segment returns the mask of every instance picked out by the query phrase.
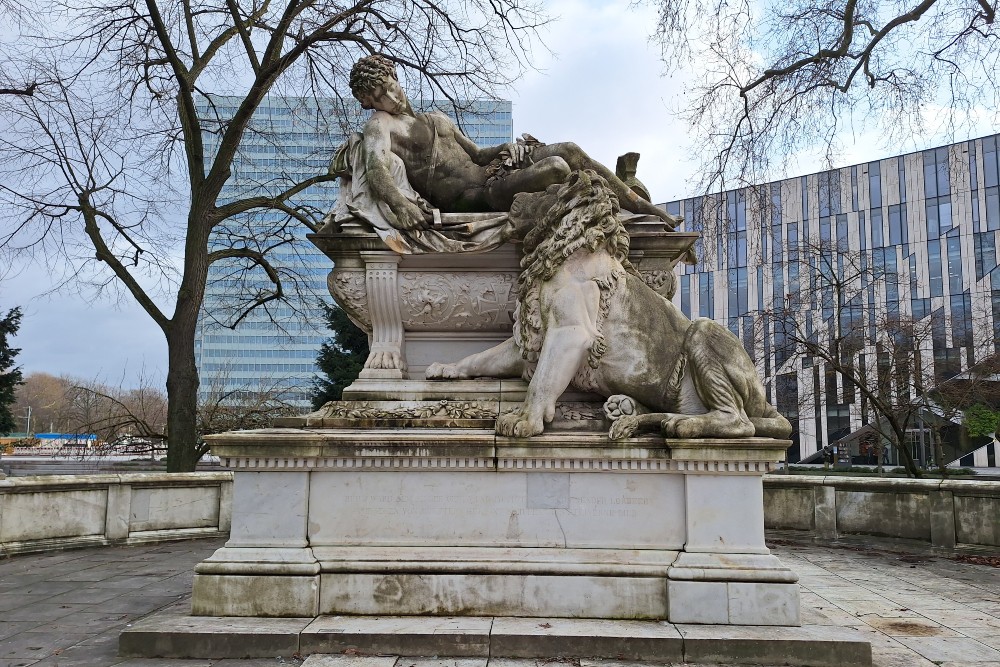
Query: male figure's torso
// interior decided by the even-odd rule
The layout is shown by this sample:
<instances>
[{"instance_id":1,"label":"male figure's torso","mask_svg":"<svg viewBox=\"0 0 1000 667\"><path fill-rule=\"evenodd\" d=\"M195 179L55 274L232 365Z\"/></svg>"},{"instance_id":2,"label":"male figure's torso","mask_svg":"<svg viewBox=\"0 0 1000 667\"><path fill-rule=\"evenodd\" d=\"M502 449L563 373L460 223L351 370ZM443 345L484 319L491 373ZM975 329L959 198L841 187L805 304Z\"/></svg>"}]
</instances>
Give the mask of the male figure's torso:
<instances>
[{"instance_id":1,"label":"male figure's torso","mask_svg":"<svg viewBox=\"0 0 1000 667\"><path fill-rule=\"evenodd\" d=\"M392 152L402 160L411 186L434 206L446 212L479 211L488 210L481 191L486 179L485 167L476 164L454 136L460 131L447 117L439 113L422 113L412 116L405 114L394 115L383 111L376 111L368 121L389 134Z\"/></svg>"}]
</instances>

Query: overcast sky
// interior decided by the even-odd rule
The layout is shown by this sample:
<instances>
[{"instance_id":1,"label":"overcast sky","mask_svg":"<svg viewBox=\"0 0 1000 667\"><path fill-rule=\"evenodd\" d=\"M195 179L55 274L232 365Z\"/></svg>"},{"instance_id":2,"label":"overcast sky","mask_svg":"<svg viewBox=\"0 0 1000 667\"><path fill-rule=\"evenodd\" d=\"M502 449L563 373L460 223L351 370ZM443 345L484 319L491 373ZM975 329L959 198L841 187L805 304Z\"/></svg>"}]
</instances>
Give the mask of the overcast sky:
<instances>
[{"instance_id":1,"label":"overcast sky","mask_svg":"<svg viewBox=\"0 0 1000 667\"><path fill-rule=\"evenodd\" d=\"M654 203L687 197L692 166L683 156L687 153L683 127L671 117L669 110L677 107L682 85L677 76L664 78L657 48L647 41L656 13L647 8L631 8L629 0L601 1L564 0L545 4L557 20L544 36L552 55L539 48L536 63L541 72L531 72L511 94L515 136L527 131L543 142L573 141L612 170L618 155L632 150L642 153L637 176L650 190ZM26 373L47 372L134 386L142 373L160 387L165 377L166 346L160 331L131 300L87 302L70 293L47 294L53 283L44 269L31 265L4 277L0 266L0 311L19 304L25 312L20 333L13 342L22 350L18 359ZM843 164L888 156L871 142L859 142ZM816 165L800 164L802 174L817 170Z\"/></svg>"}]
</instances>

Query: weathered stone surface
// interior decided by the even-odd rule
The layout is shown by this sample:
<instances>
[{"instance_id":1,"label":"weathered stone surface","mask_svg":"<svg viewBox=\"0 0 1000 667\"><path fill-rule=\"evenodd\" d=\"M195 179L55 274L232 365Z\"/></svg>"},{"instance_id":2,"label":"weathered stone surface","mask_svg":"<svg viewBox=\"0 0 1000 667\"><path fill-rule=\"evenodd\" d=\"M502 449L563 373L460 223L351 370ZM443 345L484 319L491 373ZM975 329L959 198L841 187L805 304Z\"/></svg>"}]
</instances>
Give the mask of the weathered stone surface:
<instances>
[{"instance_id":1,"label":"weathered stone surface","mask_svg":"<svg viewBox=\"0 0 1000 667\"><path fill-rule=\"evenodd\" d=\"M231 473L130 473L124 474L74 475L55 475L16 477L0 481L0 546L7 555L106 544L137 543L218 535L228 530L228 517L223 523L223 514L229 514L222 506L232 480Z\"/></svg>"},{"instance_id":2,"label":"weathered stone surface","mask_svg":"<svg viewBox=\"0 0 1000 667\"><path fill-rule=\"evenodd\" d=\"M293 617L314 616L318 614L319 602L319 576L233 575L198 574L194 578L192 598L192 612L193 616Z\"/></svg>"},{"instance_id":3,"label":"weathered stone surface","mask_svg":"<svg viewBox=\"0 0 1000 667\"><path fill-rule=\"evenodd\" d=\"M211 618L190 616L182 611L170 610L146 618L123 630L119 636L119 655L126 657L203 658L237 658L289 656L299 651L299 635L312 622L313 618Z\"/></svg>"},{"instance_id":4,"label":"weathered stone surface","mask_svg":"<svg viewBox=\"0 0 1000 667\"><path fill-rule=\"evenodd\" d=\"M212 436L227 464L235 468L233 535L226 547L198 566L193 609L201 615L249 614L266 607L272 615L342 614L397 615L543 616L576 618L663 619L675 612L684 621L731 622L752 623L798 623L795 577L774 558L764 544L760 481L770 462L727 455L727 443L738 453L781 448L780 440L706 441L699 450L719 453L719 461L672 455L672 442L649 436L618 443L599 432L553 432L530 438L500 438L486 429L441 429L369 430L345 429L273 429ZM779 588L727 588L719 618L690 618L686 606L669 601L667 580L784 584ZM771 622L759 617L770 608L777 610Z\"/></svg>"},{"instance_id":5,"label":"weathered stone surface","mask_svg":"<svg viewBox=\"0 0 1000 667\"><path fill-rule=\"evenodd\" d=\"M321 612L368 615L401 614L490 616L495 615L545 615L557 617L660 619L666 617L666 582L661 578L638 578L576 575L570 576L499 574L359 574L322 574Z\"/></svg>"},{"instance_id":6,"label":"weathered stone surface","mask_svg":"<svg viewBox=\"0 0 1000 667\"><path fill-rule=\"evenodd\" d=\"M341 653L348 650L363 653L388 653L407 656L489 656L491 618L422 618L390 617L372 618L341 616L321 616L301 632L301 652L306 653Z\"/></svg>"},{"instance_id":7,"label":"weathered stone surface","mask_svg":"<svg viewBox=\"0 0 1000 667\"><path fill-rule=\"evenodd\" d=\"M730 626L679 625L677 629L683 637L685 660L694 663L756 665L765 664L808 665L812 667L867 667L871 665L871 645L854 630L847 628L812 626L805 628L761 628Z\"/></svg>"},{"instance_id":8,"label":"weathered stone surface","mask_svg":"<svg viewBox=\"0 0 1000 667\"><path fill-rule=\"evenodd\" d=\"M683 517L677 512L664 512L663 508L684 505L684 486L682 476L619 473L603 475L581 472L510 471L499 475L492 471L405 470L389 472L313 472L309 506L338 508L330 512L311 512L308 537L312 546L391 545L404 535L419 540L419 546L465 546L488 545L515 547L620 548L675 550L685 545Z\"/></svg>"},{"instance_id":9,"label":"weathered stone surface","mask_svg":"<svg viewBox=\"0 0 1000 667\"><path fill-rule=\"evenodd\" d=\"M136 488L131 490L129 531L143 531L195 527L210 527L219 525L220 498L221 489L217 486L178 488L166 487Z\"/></svg>"},{"instance_id":10,"label":"weathered stone surface","mask_svg":"<svg viewBox=\"0 0 1000 667\"><path fill-rule=\"evenodd\" d=\"M496 618L491 633L491 656L528 658L550 655L569 657L621 658L677 663L683 662L684 656L680 634L673 625L658 623L550 618Z\"/></svg>"},{"instance_id":11,"label":"weathered stone surface","mask_svg":"<svg viewBox=\"0 0 1000 667\"><path fill-rule=\"evenodd\" d=\"M248 657L298 654L309 657L306 664L321 667L385 667L394 656L470 658L597 658L664 663L747 665L798 665L816 667L871 667L871 647L865 636L852 628L813 626L801 628L770 628L705 625L676 625L663 622L592 620L556 618L468 617L384 617L324 616L314 619L237 619L197 618L186 621L176 611L156 613L121 634L120 655L156 657ZM460 662L458 667L481 667L473 663ZM421 667L435 667L425 661L412 662Z\"/></svg>"}]
</instances>

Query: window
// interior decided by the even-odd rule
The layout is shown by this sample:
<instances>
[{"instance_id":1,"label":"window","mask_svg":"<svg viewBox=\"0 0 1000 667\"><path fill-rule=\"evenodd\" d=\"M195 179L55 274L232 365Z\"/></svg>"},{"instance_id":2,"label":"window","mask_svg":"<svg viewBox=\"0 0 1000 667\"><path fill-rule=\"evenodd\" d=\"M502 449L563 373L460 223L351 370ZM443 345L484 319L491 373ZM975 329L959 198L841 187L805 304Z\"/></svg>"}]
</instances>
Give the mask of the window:
<instances>
[{"instance_id":1,"label":"window","mask_svg":"<svg viewBox=\"0 0 1000 667\"><path fill-rule=\"evenodd\" d=\"M808 219L808 177L803 175L800 179L801 198L802 220L804 221Z\"/></svg>"},{"instance_id":2,"label":"window","mask_svg":"<svg viewBox=\"0 0 1000 667\"><path fill-rule=\"evenodd\" d=\"M859 211L858 203L859 198L858 194L857 165L851 167L851 185L852 207L852 211Z\"/></svg>"},{"instance_id":3,"label":"window","mask_svg":"<svg viewBox=\"0 0 1000 667\"><path fill-rule=\"evenodd\" d=\"M702 273L698 275L699 283L699 316L703 317L714 318L714 304L713 273Z\"/></svg>"},{"instance_id":4,"label":"window","mask_svg":"<svg viewBox=\"0 0 1000 667\"><path fill-rule=\"evenodd\" d=\"M962 259L961 244L961 240L959 236L949 236L947 240L948 264L949 286L949 290L952 295L961 294L963 290Z\"/></svg>"},{"instance_id":5,"label":"window","mask_svg":"<svg viewBox=\"0 0 1000 667\"><path fill-rule=\"evenodd\" d=\"M975 259L976 280L982 280L988 272L989 273L995 269L997 265L996 249L995 244L995 232L974 233Z\"/></svg>"},{"instance_id":6,"label":"window","mask_svg":"<svg viewBox=\"0 0 1000 667\"><path fill-rule=\"evenodd\" d=\"M837 239L838 247L847 249L849 240L848 219L847 214L838 214L836 217Z\"/></svg>"},{"instance_id":7,"label":"window","mask_svg":"<svg viewBox=\"0 0 1000 667\"><path fill-rule=\"evenodd\" d=\"M997 135L983 139L983 158L984 186L988 188L998 186L997 145Z\"/></svg>"},{"instance_id":8,"label":"window","mask_svg":"<svg viewBox=\"0 0 1000 667\"><path fill-rule=\"evenodd\" d=\"M746 267L740 267L728 270L728 313L730 318L738 317L747 313L749 309L748 304L748 276Z\"/></svg>"},{"instance_id":9,"label":"window","mask_svg":"<svg viewBox=\"0 0 1000 667\"><path fill-rule=\"evenodd\" d=\"M872 242L871 244L873 248L879 248L884 246L884 235L883 218L881 209L874 209L870 211L871 217L871 236Z\"/></svg>"},{"instance_id":10,"label":"window","mask_svg":"<svg viewBox=\"0 0 1000 667\"><path fill-rule=\"evenodd\" d=\"M691 291L690 287L691 275L682 275L680 279L681 307L682 312L689 318L691 318Z\"/></svg>"},{"instance_id":11,"label":"window","mask_svg":"<svg viewBox=\"0 0 1000 667\"><path fill-rule=\"evenodd\" d=\"M868 164L869 174L869 194L870 208L874 209L882 206L881 182L880 171L880 162L873 162Z\"/></svg>"},{"instance_id":12,"label":"window","mask_svg":"<svg viewBox=\"0 0 1000 667\"><path fill-rule=\"evenodd\" d=\"M891 245L906 244L908 235L906 209L905 204L899 205L892 205L888 207L889 229L889 241Z\"/></svg>"}]
</instances>

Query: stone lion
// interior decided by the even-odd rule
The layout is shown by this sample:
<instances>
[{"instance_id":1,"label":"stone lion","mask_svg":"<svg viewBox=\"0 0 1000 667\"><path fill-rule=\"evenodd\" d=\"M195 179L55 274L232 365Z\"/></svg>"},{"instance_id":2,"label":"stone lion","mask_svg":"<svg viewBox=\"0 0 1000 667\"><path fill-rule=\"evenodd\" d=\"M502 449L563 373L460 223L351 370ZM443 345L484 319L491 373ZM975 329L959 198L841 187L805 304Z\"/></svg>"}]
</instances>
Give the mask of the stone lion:
<instances>
[{"instance_id":1,"label":"stone lion","mask_svg":"<svg viewBox=\"0 0 1000 667\"><path fill-rule=\"evenodd\" d=\"M564 184L550 186L545 192L518 194L510 214L517 228L525 232L513 337L495 347L452 364L432 364L427 370L428 379L495 377L523 377L530 382L524 403L513 413L500 415L495 428L499 435L525 437L541 433L554 416L557 398L570 386L609 397L604 410L613 423L609 436L616 439L659 427L665 437L696 438L788 437L791 424L768 403L754 365L737 338L725 328L708 319L689 320L676 306L645 284L628 260L629 237L618 216L618 202L604 180L591 170L573 172Z\"/></svg>"}]
</instances>

